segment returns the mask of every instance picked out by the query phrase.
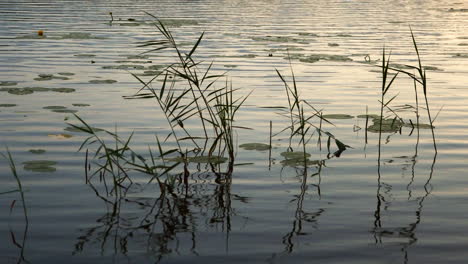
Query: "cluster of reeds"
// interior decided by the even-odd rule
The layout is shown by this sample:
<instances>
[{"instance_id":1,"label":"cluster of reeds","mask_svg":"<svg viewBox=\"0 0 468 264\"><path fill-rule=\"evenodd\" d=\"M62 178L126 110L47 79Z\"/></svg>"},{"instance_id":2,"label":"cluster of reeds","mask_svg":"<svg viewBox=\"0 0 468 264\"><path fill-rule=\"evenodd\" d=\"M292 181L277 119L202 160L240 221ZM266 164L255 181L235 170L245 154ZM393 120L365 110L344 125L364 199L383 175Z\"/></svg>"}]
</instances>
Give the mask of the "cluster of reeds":
<instances>
[{"instance_id":1,"label":"cluster of reeds","mask_svg":"<svg viewBox=\"0 0 468 264\"><path fill-rule=\"evenodd\" d=\"M226 159L228 164L226 174L231 174L235 156L235 143L234 132L236 128L248 129L235 125L235 116L238 111L250 94L242 97L235 97L236 90L228 80L222 82L218 79L225 77L224 73L218 74L212 71L213 62L205 64L195 59L195 54L204 36L204 32L200 35L194 45L186 51L182 50L170 31L159 19L148 13L156 20L155 25L162 38L141 43L139 47L150 48L145 53L165 50L173 53L175 60L146 82L136 74L130 72L142 85L138 92L125 98L130 99L153 98L159 107L170 129L169 133L161 140L156 136L159 156L154 155L150 147L149 158L144 158L133 151L130 146L131 135L128 139L122 139L115 133L105 131L116 143L110 145L89 125L82 119L77 116L82 125L71 125L76 129L89 134L89 138L84 141L80 149L94 145L94 159L102 160L93 175L99 174L102 182L107 174L111 174L114 188L121 187L124 181L132 182L127 173L131 169L151 175L153 180L166 175L176 167L183 164L185 179L189 174L189 162L195 158L202 158L214 167ZM162 147L167 140L175 143L176 147L168 150ZM192 127L202 127L198 132L187 128L187 122ZM109 193L116 190L111 188Z\"/></svg>"},{"instance_id":2,"label":"cluster of reeds","mask_svg":"<svg viewBox=\"0 0 468 264\"><path fill-rule=\"evenodd\" d=\"M317 145L321 150L322 139L322 135L328 136L327 145L328 154L327 158L331 158L332 156L339 157L343 151L349 147L336 138L333 134L323 129L323 122L333 125L330 121L323 117L323 112L312 105L312 104L301 98L293 70L291 65L291 77L292 81L290 85L284 76L277 70L276 71L284 86L287 98L288 108L280 114L286 117L290 120L290 124L279 133L288 130L290 131L288 152L294 152L292 145L294 136L299 138L299 145L302 149L304 167L307 167L308 162L307 145L313 137L313 136L317 134ZM332 155L331 150L331 143L333 139L338 149Z\"/></svg>"},{"instance_id":3,"label":"cluster of reeds","mask_svg":"<svg viewBox=\"0 0 468 264\"><path fill-rule=\"evenodd\" d=\"M422 63L417 43L413 32L410 27L413 46L417 56L418 66L408 65L403 65L416 71L416 74L409 72L409 71L397 68L391 66L390 61L390 53L387 58L385 48L383 48L381 69L382 77L382 81L380 105L379 136L378 151L378 159L380 162L381 150L381 140L384 122L392 128L395 127L402 127L395 124L404 124L403 120L391 106L390 108L390 104L399 95L397 94L388 99L386 98L392 85L399 74L402 73L410 77L414 84L415 98L415 106L410 106L410 108L414 110L416 117L416 124L409 120L411 127L413 128L411 132L416 128L418 135L418 139L419 141L420 117L418 95L418 83L423 91L429 124L431 130L434 150L437 154L437 148L433 123L435 118L432 118L428 98L428 86L426 70ZM391 123L384 121L384 109L391 113L393 117ZM390 79L389 75L391 71L394 73L393 77Z\"/></svg>"}]
</instances>

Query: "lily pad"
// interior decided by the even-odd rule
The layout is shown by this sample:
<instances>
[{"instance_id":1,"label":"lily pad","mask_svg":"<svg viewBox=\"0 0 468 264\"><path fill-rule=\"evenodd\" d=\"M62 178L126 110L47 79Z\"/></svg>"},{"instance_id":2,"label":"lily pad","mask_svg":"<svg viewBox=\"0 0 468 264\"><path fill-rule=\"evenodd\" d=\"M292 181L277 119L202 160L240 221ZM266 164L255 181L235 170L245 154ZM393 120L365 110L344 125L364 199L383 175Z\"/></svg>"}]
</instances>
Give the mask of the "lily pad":
<instances>
[{"instance_id":1,"label":"lily pad","mask_svg":"<svg viewBox=\"0 0 468 264\"><path fill-rule=\"evenodd\" d=\"M78 110L66 109L53 109L50 111L58 113L74 113L78 112Z\"/></svg>"},{"instance_id":2,"label":"lily pad","mask_svg":"<svg viewBox=\"0 0 468 264\"><path fill-rule=\"evenodd\" d=\"M147 59L150 57L146 55L130 55L126 57L128 58L126 59Z\"/></svg>"},{"instance_id":3,"label":"lily pad","mask_svg":"<svg viewBox=\"0 0 468 264\"><path fill-rule=\"evenodd\" d=\"M443 71L443 70L437 67L433 66L423 66L424 69L430 71Z\"/></svg>"},{"instance_id":4,"label":"lily pad","mask_svg":"<svg viewBox=\"0 0 468 264\"><path fill-rule=\"evenodd\" d=\"M34 91L30 89L24 88L10 88L12 89L8 89L8 93L16 95L23 95L32 94Z\"/></svg>"},{"instance_id":5,"label":"lily pad","mask_svg":"<svg viewBox=\"0 0 468 264\"><path fill-rule=\"evenodd\" d=\"M36 172L55 172L56 170L57 169L51 166L53 166L57 164L58 163L54 161L40 160L34 160L36 161L31 161L23 162L24 168L26 170Z\"/></svg>"},{"instance_id":6,"label":"lily pad","mask_svg":"<svg viewBox=\"0 0 468 264\"><path fill-rule=\"evenodd\" d=\"M51 89L50 88L40 87L26 87L23 89L27 89L30 90L34 92L42 92L51 91Z\"/></svg>"},{"instance_id":7,"label":"lily pad","mask_svg":"<svg viewBox=\"0 0 468 264\"><path fill-rule=\"evenodd\" d=\"M245 149L246 150L252 150L263 151L268 150L270 149L270 145L262 143L244 143L246 144L242 144L238 147Z\"/></svg>"},{"instance_id":8,"label":"lily pad","mask_svg":"<svg viewBox=\"0 0 468 264\"><path fill-rule=\"evenodd\" d=\"M53 138L60 139L68 139L72 137L73 137L73 135L61 133L62 134L49 134L48 136Z\"/></svg>"},{"instance_id":9,"label":"lily pad","mask_svg":"<svg viewBox=\"0 0 468 264\"><path fill-rule=\"evenodd\" d=\"M68 77L60 76L55 76L51 74L39 74L37 78L34 78L34 80L39 81L47 81L55 79L63 80L67 80L69 79Z\"/></svg>"},{"instance_id":10,"label":"lily pad","mask_svg":"<svg viewBox=\"0 0 468 264\"><path fill-rule=\"evenodd\" d=\"M298 55L294 57L291 57L291 59L299 59L299 61L309 63L313 63L321 60L332 61L342 61L340 62L348 61L352 61L352 59L346 56L342 55L338 55L320 54L314 54L307 56L303 56L302 53L300 57L298 53Z\"/></svg>"},{"instance_id":11,"label":"lily pad","mask_svg":"<svg viewBox=\"0 0 468 264\"><path fill-rule=\"evenodd\" d=\"M80 103L74 103L71 105L78 107L85 107L90 106L90 104Z\"/></svg>"},{"instance_id":12,"label":"lily pad","mask_svg":"<svg viewBox=\"0 0 468 264\"><path fill-rule=\"evenodd\" d=\"M161 73L160 71L144 71L144 72L137 75L141 76L155 76Z\"/></svg>"},{"instance_id":13,"label":"lily pad","mask_svg":"<svg viewBox=\"0 0 468 264\"><path fill-rule=\"evenodd\" d=\"M67 72L60 72L56 74L66 76L71 76L75 75L75 73Z\"/></svg>"},{"instance_id":14,"label":"lily pad","mask_svg":"<svg viewBox=\"0 0 468 264\"><path fill-rule=\"evenodd\" d=\"M33 154L42 154L46 152L44 149L30 149L29 152Z\"/></svg>"},{"instance_id":15,"label":"lily pad","mask_svg":"<svg viewBox=\"0 0 468 264\"><path fill-rule=\"evenodd\" d=\"M341 33L336 35L338 37L351 37L353 36L349 34L345 34Z\"/></svg>"},{"instance_id":16,"label":"lily pad","mask_svg":"<svg viewBox=\"0 0 468 264\"><path fill-rule=\"evenodd\" d=\"M333 47L337 47L340 45L337 43L328 43L328 46Z\"/></svg>"},{"instance_id":17,"label":"lily pad","mask_svg":"<svg viewBox=\"0 0 468 264\"><path fill-rule=\"evenodd\" d=\"M0 86L14 86L18 84L17 82L9 81L0 81Z\"/></svg>"},{"instance_id":18,"label":"lily pad","mask_svg":"<svg viewBox=\"0 0 468 264\"><path fill-rule=\"evenodd\" d=\"M67 109L67 107L63 106L47 106L43 107L43 109L56 110L63 109Z\"/></svg>"},{"instance_id":19,"label":"lily pad","mask_svg":"<svg viewBox=\"0 0 468 264\"><path fill-rule=\"evenodd\" d=\"M51 91L63 93L70 93L75 92L75 89L71 88L51 88Z\"/></svg>"},{"instance_id":20,"label":"lily pad","mask_svg":"<svg viewBox=\"0 0 468 264\"><path fill-rule=\"evenodd\" d=\"M301 32L297 33L298 35L303 36L307 36L318 37L318 34L305 32Z\"/></svg>"},{"instance_id":21,"label":"lily pad","mask_svg":"<svg viewBox=\"0 0 468 264\"><path fill-rule=\"evenodd\" d=\"M0 107L14 107L18 105L15 104L0 104Z\"/></svg>"},{"instance_id":22,"label":"lily pad","mask_svg":"<svg viewBox=\"0 0 468 264\"><path fill-rule=\"evenodd\" d=\"M88 82L96 84L111 83L115 83L118 81L114 80L91 80Z\"/></svg>"},{"instance_id":23,"label":"lily pad","mask_svg":"<svg viewBox=\"0 0 468 264\"><path fill-rule=\"evenodd\" d=\"M384 133L391 133L399 131L400 129L403 125L403 123L398 119L388 118L390 119L383 119L382 122L382 127L381 132ZM376 133L379 133L380 129L380 120L380 118L373 119L373 124L366 129L370 132Z\"/></svg>"},{"instance_id":24,"label":"lily pad","mask_svg":"<svg viewBox=\"0 0 468 264\"><path fill-rule=\"evenodd\" d=\"M321 116L326 119L351 119L355 117L347 114L328 114L326 115Z\"/></svg>"},{"instance_id":25,"label":"lily pad","mask_svg":"<svg viewBox=\"0 0 468 264\"><path fill-rule=\"evenodd\" d=\"M404 126L407 127L413 128L411 127L422 129L429 129L434 128L436 127L429 125L431 124L418 123L420 124L413 123L413 125L410 124L412 123L405 123Z\"/></svg>"},{"instance_id":26,"label":"lily pad","mask_svg":"<svg viewBox=\"0 0 468 264\"><path fill-rule=\"evenodd\" d=\"M147 69L150 70L160 70L166 67L165 65L150 65L152 66L148 66Z\"/></svg>"}]
</instances>

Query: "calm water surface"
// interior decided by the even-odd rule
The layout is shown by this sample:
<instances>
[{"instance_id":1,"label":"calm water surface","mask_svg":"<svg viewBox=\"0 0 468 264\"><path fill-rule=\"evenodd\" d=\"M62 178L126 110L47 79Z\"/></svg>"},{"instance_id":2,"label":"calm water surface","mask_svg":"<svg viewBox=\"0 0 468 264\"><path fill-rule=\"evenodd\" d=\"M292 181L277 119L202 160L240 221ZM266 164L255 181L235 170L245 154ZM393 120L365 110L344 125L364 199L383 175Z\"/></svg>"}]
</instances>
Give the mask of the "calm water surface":
<instances>
[{"instance_id":1,"label":"calm water surface","mask_svg":"<svg viewBox=\"0 0 468 264\"><path fill-rule=\"evenodd\" d=\"M2 263L179 263L223 262L276 263L467 263L468 221L467 135L468 5L462 1L354 1L348 0L256 1L110 1L0 1L0 143L10 149L22 181L29 222L25 222L19 193L0 194L0 258ZM192 166L188 185L181 184L162 202L157 184L147 184L148 176L135 174L135 181L124 199L106 202L85 182L84 152L76 152L86 136L66 129L68 122L77 123L70 110L74 110L91 125L128 135L135 131L132 148L146 156L148 145L156 148L154 134L165 135L169 130L154 100L126 100L121 97L133 94L142 87L126 70L142 75L152 65L165 65L173 60L166 52L151 53L145 58L132 58L147 49L137 47L139 42L159 38L144 10L166 20L175 37L188 50L204 30L205 34L196 59L214 62L214 71L227 74L240 95L253 92L239 113L237 124L254 130L237 130L237 143L268 142L270 119L276 134L289 124L272 106L287 106L283 85L274 68L289 76L288 48L301 96L328 114L348 114L354 116L379 112L380 75L377 67L365 61L381 59L383 45L391 53L393 63L417 65L408 25L413 27L424 65L428 65L429 98L434 116L442 108L435 122L438 156L434 155L430 130L421 129L419 137L406 126L400 133L384 133L380 171L377 160L378 134L369 132L366 145L364 118L330 119L334 124L324 126L351 148L328 160L325 141L321 152L317 149L315 136L309 145L312 159L327 159L321 167L310 167L306 178L301 168L282 166L280 153L287 150L288 134L284 133L273 138L272 165L269 169L268 152L238 149L236 163L253 163L235 167L231 180L220 183L205 165ZM391 94L400 94L392 106L415 105L412 81L402 75L395 83ZM6 161L0 161L0 193L15 189L17 185ZM26 169L23 162L34 160L56 161L55 170L38 172ZM309 63L294 59L312 54L341 55L350 60L325 60ZM414 119L414 112L399 112L405 120ZM16 90L12 94L9 89L27 87L50 88ZM31 149L44 149L44 154L33 154ZM98 194L105 192L97 179ZM43 30L45 37L37 37L37 30ZM49 106L61 106L56 113ZM187 127L197 129L194 124L187 123ZM115 20L111 24L109 11ZM147 81L152 76L140 76Z\"/></svg>"}]
</instances>

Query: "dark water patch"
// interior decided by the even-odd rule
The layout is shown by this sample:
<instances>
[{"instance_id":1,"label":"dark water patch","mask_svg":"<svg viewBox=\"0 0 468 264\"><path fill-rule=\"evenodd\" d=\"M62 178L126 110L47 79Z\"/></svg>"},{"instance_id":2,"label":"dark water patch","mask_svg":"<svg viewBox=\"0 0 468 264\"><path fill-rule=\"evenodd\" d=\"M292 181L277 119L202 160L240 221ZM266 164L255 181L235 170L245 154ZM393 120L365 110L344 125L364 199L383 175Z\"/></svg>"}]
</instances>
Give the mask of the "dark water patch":
<instances>
[{"instance_id":1,"label":"dark water patch","mask_svg":"<svg viewBox=\"0 0 468 264\"><path fill-rule=\"evenodd\" d=\"M145 69L145 66L141 65L133 65L123 64L121 65L114 65L102 66L102 69L111 69L128 70L141 70Z\"/></svg>"},{"instance_id":2,"label":"dark water patch","mask_svg":"<svg viewBox=\"0 0 468 264\"><path fill-rule=\"evenodd\" d=\"M120 64L122 63L139 64L137 63L148 64L153 62L149 60L145 61L136 61L128 60L125 60L121 61L116 61L114 62Z\"/></svg>"},{"instance_id":3,"label":"dark water patch","mask_svg":"<svg viewBox=\"0 0 468 264\"><path fill-rule=\"evenodd\" d=\"M60 36L59 38L64 39L104 39L104 37L100 37L94 36L90 33L82 32L71 32Z\"/></svg>"},{"instance_id":4,"label":"dark water patch","mask_svg":"<svg viewBox=\"0 0 468 264\"><path fill-rule=\"evenodd\" d=\"M302 54L296 54L293 56L291 56L291 59L299 59L299 61L307 63L312 63L317 62L321 60L330 61L337 61L342 62L349 61L353 61L352 59L346 56L342 55L338 55L320 54L314 54L306 56ZM290 59L287 57L285 57L285 59Z\"/></svg>"},{"instance_id":5,"label":"dark water patch","mask_svg":"<svg viewBox=\"0 0 468 264\"><path fill-rule=\"evenodd\" d=\"M340 45L337 43L328 43L328 46L331 47L337 47Z\"/></svg>"},{"instance_id":6,"label":"dark water patch","mask_svg":"<svg viewBox=\"0 0 468 264\"><path fill-rule=\"evenodd\" d=\"M90 104L82 103L74 103L71 105L78 107L85 107L90 106Z\"/></svg>"},{"instance_id":7,"label":"dark water patch","mask_svg":"<svg viewBox=\"0 0 468 264\"><path fill-rule=\"evenodd\" d=\"M364 114L356 116L359 118L363 118L376 119L380 118L380 115L374 114Z\"/></svg>"},{"instance_id":8,"label":"dark water patch","mask_svg":"<svg viewBox=\"0 0 468 264\"><path fill-rule=\"evenodd\" d=\"M294 159L286 159L281 161L280 164L284 167L288 166L291 167L297 167L306 165L307 166L315 166L320 164L322 162L319 160L312 160L306 159L305 162L303 156L302 158Z\"/></svg>"},{"instance_id":9,"label":"dark water patch","mask_svg":"<svg viewBox=\"0 0 468 264\"><path fill-rule=\"evenodd\" d=\"M97 56L93 54L76 54L72 56L78 57L89 58Z\"/></svg>"},{"instance_id":10,"label":"dark water patch","mask_svg":"<svg viewBox=\"0 0 468 264\"><path fill-rule=\"evenodd\" d=\"M74 126L70 126L63 129L66 131L71 132L86 132L84 131L89 130L89 128L83 126L79 126L73 127ZM101 132L105 130L99 128L93 127L91 127L92 131L95 132Z\"/></svg>"},{"instance_id":11,"label":"dark water patch","mask_svg":"<svg viewBox=\"0 0 468 264\"><path fill-rule=\"evenodd\" d=\"M468 53L457 53L451 56L454 58L468 58Z\"/></svg>"},{"instance_id":12,"label":"dark water patch","mask_svg":"<svg viewBox=\"0 0 468 264\"><path fill-rule=\"evenodd\" d=\"M224 157L218 156L197 156L193 157L187 157L187 162L192 163L205 163L216 164L225 163L228 159ZM183 158L179 157L174 157L176 158L173 158L165 159L170 162L184 162Z\"/></svg>"},{"instance_id":13,"label":"dark water patch","mask_svg":"<svg viewBox=\"0 0 468 264\"><path fill-rule=\"evenodd\" d=\"M264 36L260 37L258 36L254 36L256 37L251 37L252 40L257 41L266 42L285 43L293 43L304 44L308 44L311 43L303 39L299 39L291 37L281 36Z\"/></svg>"},{"instance_id":14,"label":"dark water patch","mask_svg":"<svg viewBox=\"0 0 468 264\"><path fill-rule=\"evenodd\" d=\"M311 156L311 154L302 152L298 152L286 151L288 152L284 152L280 153L280 155L287 159L293 160L298 159L304 159L304 157L307 158Z\"/></svg>"},{"instance_id":15,"label":"dark water patch","mask_svg":"<svg viewBox=\"0 0 468 264\"><path fill-rule=\"evenodd\" d=\"M13 107L17 106L17 104L0 104L0 107Z\"/></svg>"}]
</instances>

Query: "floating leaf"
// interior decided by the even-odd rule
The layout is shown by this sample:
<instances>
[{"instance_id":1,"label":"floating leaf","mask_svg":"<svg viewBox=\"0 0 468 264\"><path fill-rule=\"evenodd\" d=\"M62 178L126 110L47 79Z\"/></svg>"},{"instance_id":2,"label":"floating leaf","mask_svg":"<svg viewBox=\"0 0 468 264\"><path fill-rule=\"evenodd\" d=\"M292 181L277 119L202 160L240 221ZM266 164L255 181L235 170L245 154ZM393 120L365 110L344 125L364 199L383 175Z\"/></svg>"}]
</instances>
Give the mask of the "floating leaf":
<instances>
[{"instance_id":1,"label":"floating leaf","mask_svg":"<svg viewBox=\"0 0 468 264\"><path fill-rule=\"evenodd\" d=\"M263 151L268 150L270 149L270 145L261 143L244 143L246 144L242 144L238 147L245 149L246 150L252 150Z\"/></svg>"},{"instance_id":2,"label":"floating leaf","mask_svg":"<svg viewBox=\"0 0 468 264\"><path fill-rule=\"evenodd\" d=\"M390 118L388 119L383 119L382 122L382 127L381 132L384 133L390 133L399 131L403 124L399 119L396 119ZM366 129L370 132L376 133L379 133L380 129L380 120L380 118L373 119L373 124Z\"/></svg>"},{"instance_id":3,"label":"floating leaf","mask_svg":"<svg viewBox=\"0 0 468 264\"><path fill-rule=\"evenodd\" d=\"M23 162L22 164L24 165L24 169L27 170L35 172L53 172L57 169L51 166L58 164L54 161L40 160L34 160L36 161L31 161Z\"/></svg>"},{"instance_id":4,"label":"floating leaf","mask_svg":"<svg viewBox=\"0 0 468 264\"><path fill-rule=\"evenodd\" d=\"M31 94L35 91L25 88L10 88L12 89L8 89L8 93L16 95L24 95Z\"/></svg>"},{"instance_id":5,"label":"floating leaf","mask_svg":"<svg viewBox=\"0 0 468 264\"><path fill-rule=\"evenodd\" d=\"M52 137L58 139L68 139L74 136L70 135L71 134L65 134L61 133L63 134L50 134L47 136Z\"/></svg>"},{"instance_id":6,"label":"floating leaf","mask_svg":"<svg viewBox=\"0 0 468 264\"><path fill-rule=\"evenodd\" d=\"M407 127L413 128L411 127L422 129L430 129L435 127L430 125L431 124L427 124L419 123L420 124L412 123L414 124L409 123L405 123L404 126Z\"/></svg>"},{"instance_id":7,"label":"floating leaf","mask_svg":"<svg viewBox=\"0 0 468 264\"><path fill-rule=\"evenodd\" d=\"M66 109L53 109L50 111L58 113L74 113L78 112L78 110Z\"/></svg>"},{"instance_id":8,"label":"floating leaf","mask_svg":"<svg viewBox=\"0 0 468 264\"><path fill-rule=\"evenodd\" d=\"M46 152L44 149L30 149L29 152L35 154L42 154Z\"/></svg>"},{"instance_id":9,"label":"floating leaf","mask_svg":"<svg viewBox=\"0 0 468 264\"><path fill-rule=\"evenodd\" d=\"M42 108L45 109L54 110L63 109L67 109L67 107L63 106L46 106Z\"/></svg>"},{"instance_id":10,"label":"floating leaf","mask_svg":"<svg viewBox=\"0 0 468 264\"><path fill-rule=\"evenodd\" d=\"M72 76L76 74L69 72L59 72L58 75L68 76Z\"/></svg>"},{"instance_id":11,"label":"floating leaf","mask_svg":"<svg viewBox=\"0 0 468 264\"><path fill-rule=\"evenodd\" d=\"M326 119L350 119L354 118L353 116L346 114L329 114L321 116Z\"/></svg>"},{"instance_id":12,"label":"floating leaf","mask_svg":"<svg viewBox=\"0 0 468 264\"><path fill-rule=\"evenodd\" d=\"M50 90L55 92L66 93L70 93L75 92L75 89L71 88L51 88Z\"/></svg>"},{"instance_id":13,"label":"floating leaf","mask_svg":"<svg viewBox=\"0 0 468 264\"><path fill-rule=\"evenodd\" d=\"M0 107L11 107L18 106L16 104L0 104Z\"/></svg>"},{"instance_id":14,"label":"floating leaf","mask_svg":"<svg viewBox=\"0 0 468 264\"><path fill-rule=\"evenodd\" d=\"M356 117L360 118L364 118L375 119L379 119L380 117L379 115L375 114L367 114L369 115L364 114L363 115L359 115Z\"/></svg>"},{"instance_id":15,"label":"floating leaf","mask_svg":"<svg viewBox=\"0 0 468 264\"><path fill-rule=\"evenodd\" d=\"M0 81L0 86L14 86L18 84L17 82L9 81Z\"/></svg>"},{"instance_id":16,"label":"floating leaf","mask_svg":"<svg viewBox=\"0 0 468 264\"><path fill-rule=\"evenodd\" d=\"M111 84L117 82L116 80L106 79L108 80L90 80L89 83L98 84Z\"/></svg>"},{"instance_id":17,"label":"floating leaf","mask_svg":"<svg viewBox=\"0 0 468 264\"><path fill-rule=\"evenodd\" d=\"M73 56L80 57L84 57L89 58L90 57L94 57L97 55L91 54L76 54Z\"/></svg>"}]
</instances>

